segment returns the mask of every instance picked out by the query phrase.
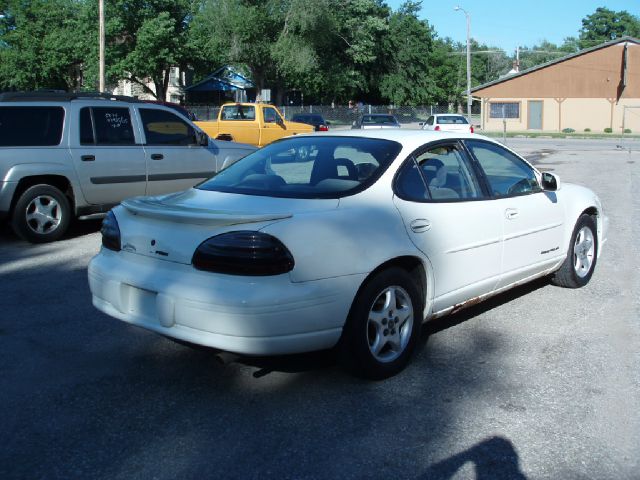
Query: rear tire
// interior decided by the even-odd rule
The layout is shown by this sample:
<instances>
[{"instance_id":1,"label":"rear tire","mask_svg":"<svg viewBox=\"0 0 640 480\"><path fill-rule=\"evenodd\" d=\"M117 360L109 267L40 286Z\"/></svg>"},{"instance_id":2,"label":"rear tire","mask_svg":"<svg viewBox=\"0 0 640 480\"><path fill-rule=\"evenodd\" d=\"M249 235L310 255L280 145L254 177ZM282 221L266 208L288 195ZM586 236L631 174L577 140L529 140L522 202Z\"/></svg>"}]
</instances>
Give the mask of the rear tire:
<instances>
[{"instance_id":1,"label":"rear tire","mask_svg":"<svg viewBox=\"0 0 640 480\"><path fill-rule=\"evenodd\" d=\"M566 259L558 271L556 271L551 280L553 284L567 288L579 288L585 286L590 280L595 268L597 261L598 244L596 223L592 217L586 214L582 214L579 218L574 229L570 242L569 248Z\"/></svg>"},{"instance_id":2,"label":"rear tire","mask_svg":"<svg viewBox=\"0 0 640 480\"><path fill-rule=\"evenodd\" d=\"M59 189L49 185L42 184L31 187L21 194L17 201L13 210L11 225L16 234L25 240L34 243L52 242L61 238L67 230L71 219L71 206L69 200Z\"/></svg>"},{"instance_id":3,"label":"rear tire","mask_svg":"<svg viewBox=\"0 0 640 480\"><path fill-rule=\"evenodd\" d=\"M374 275L361 289L353 303L348 319L345 325L339 347L342 360L346 367L356 375L373 380L380 380L397 374L406 366L415 348L421 330L423 302L412 277L403 269L393 267Z\"/></svg>"}]
</instances>

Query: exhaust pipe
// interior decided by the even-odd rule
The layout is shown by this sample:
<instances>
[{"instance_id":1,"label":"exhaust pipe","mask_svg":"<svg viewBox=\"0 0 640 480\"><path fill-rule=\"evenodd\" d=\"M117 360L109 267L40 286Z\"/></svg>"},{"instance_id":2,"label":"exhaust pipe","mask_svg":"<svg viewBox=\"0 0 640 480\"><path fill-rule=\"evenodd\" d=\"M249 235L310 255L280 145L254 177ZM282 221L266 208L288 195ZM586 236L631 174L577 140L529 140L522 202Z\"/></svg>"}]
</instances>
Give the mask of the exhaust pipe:
<instances>
[{"instance_id":1,"label":"exhaust pipe","mask_svg":"<svg viewBox=\"0 0 640 480\"><path fill-rule=\"evenodd\" d=\"M236 363L239 358L239 355L230 352L226 352L222 351L215 354L215 357L218 362L223 365L228 365L232 363Z\"/></svg>"}]
</instances>

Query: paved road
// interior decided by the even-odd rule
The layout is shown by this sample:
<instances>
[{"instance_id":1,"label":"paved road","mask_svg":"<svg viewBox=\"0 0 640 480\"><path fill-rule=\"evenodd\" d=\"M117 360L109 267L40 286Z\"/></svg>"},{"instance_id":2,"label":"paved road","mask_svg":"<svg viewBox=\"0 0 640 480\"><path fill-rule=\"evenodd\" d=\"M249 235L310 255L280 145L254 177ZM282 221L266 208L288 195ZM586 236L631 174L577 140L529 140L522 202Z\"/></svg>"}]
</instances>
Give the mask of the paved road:
<instances>
[{"instance_id":1,"label":"paved road","mask_svg":"<svg viewBox=\"0 0 640 480\"><path fill-rule=\"evenodd\" d=\"M559 141L519 141L518 148L531 156L540 167L557 172L563 180L587 184L599 193L611 219L610 238L591 283L582 290L559 289L541 281L427 326L419 351L407 371L385 382L369 383L347 376L326 353L221 366L209 352L190 349L109 318L91 307L86 279L86 264L99 247L98 223L82 224L65 241L36 247L16 240L6 228L0 230L0 411L0 479L38 479L313 478L510 479L637 479L640 471L640 340L639 214L639 152L620 151L605 142L581 148Z\"/></svg>"}]
</instances>

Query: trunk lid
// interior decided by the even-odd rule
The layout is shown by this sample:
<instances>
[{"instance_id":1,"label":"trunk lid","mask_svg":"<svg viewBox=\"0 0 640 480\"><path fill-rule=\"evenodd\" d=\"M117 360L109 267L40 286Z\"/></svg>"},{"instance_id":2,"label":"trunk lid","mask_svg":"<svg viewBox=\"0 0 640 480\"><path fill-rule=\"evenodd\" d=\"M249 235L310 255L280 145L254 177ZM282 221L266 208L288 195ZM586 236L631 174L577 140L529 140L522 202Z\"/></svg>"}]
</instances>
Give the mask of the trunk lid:
<instances>
[{"instance_id":1,"label":"trunk lid","mask_svg":"<svg viewBox=\"0 0 640 480\"><path fill-rule=\"evenodd\" d=\"M271 223L288 219L295 215L314 211L335 209L339 202L335 199L324 200L279 198L255 196L191 189L180 193L151 197L137 197L123 201L115 210L120 229L122 250L133 253L163 260L186 264L190 264L196 248L205 240L213 236L230 231L241 230L258 230Z\"/></svg>"}]
</instances>

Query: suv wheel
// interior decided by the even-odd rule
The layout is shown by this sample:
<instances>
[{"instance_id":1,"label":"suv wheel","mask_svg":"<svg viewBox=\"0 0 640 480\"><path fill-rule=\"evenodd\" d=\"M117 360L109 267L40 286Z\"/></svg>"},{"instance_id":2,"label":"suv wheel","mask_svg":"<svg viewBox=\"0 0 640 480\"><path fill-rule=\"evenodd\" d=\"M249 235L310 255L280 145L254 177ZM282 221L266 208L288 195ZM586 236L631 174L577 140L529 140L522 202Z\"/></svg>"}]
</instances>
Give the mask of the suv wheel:
<instances>
[{"instance_id":1,"label":"suv wheel","mask_svg":"<svg viewBox=\"0 0 640 480\"><path fill-rule=\"evenodd\" d=\"M58 189L49 185L35 185L23 192L16 203L12 217L12 226L17 235L32 243L42 243L58 240L66 231L70 223L71 211L70 203L66 196Z\"/></svg>"}]
</instances>

